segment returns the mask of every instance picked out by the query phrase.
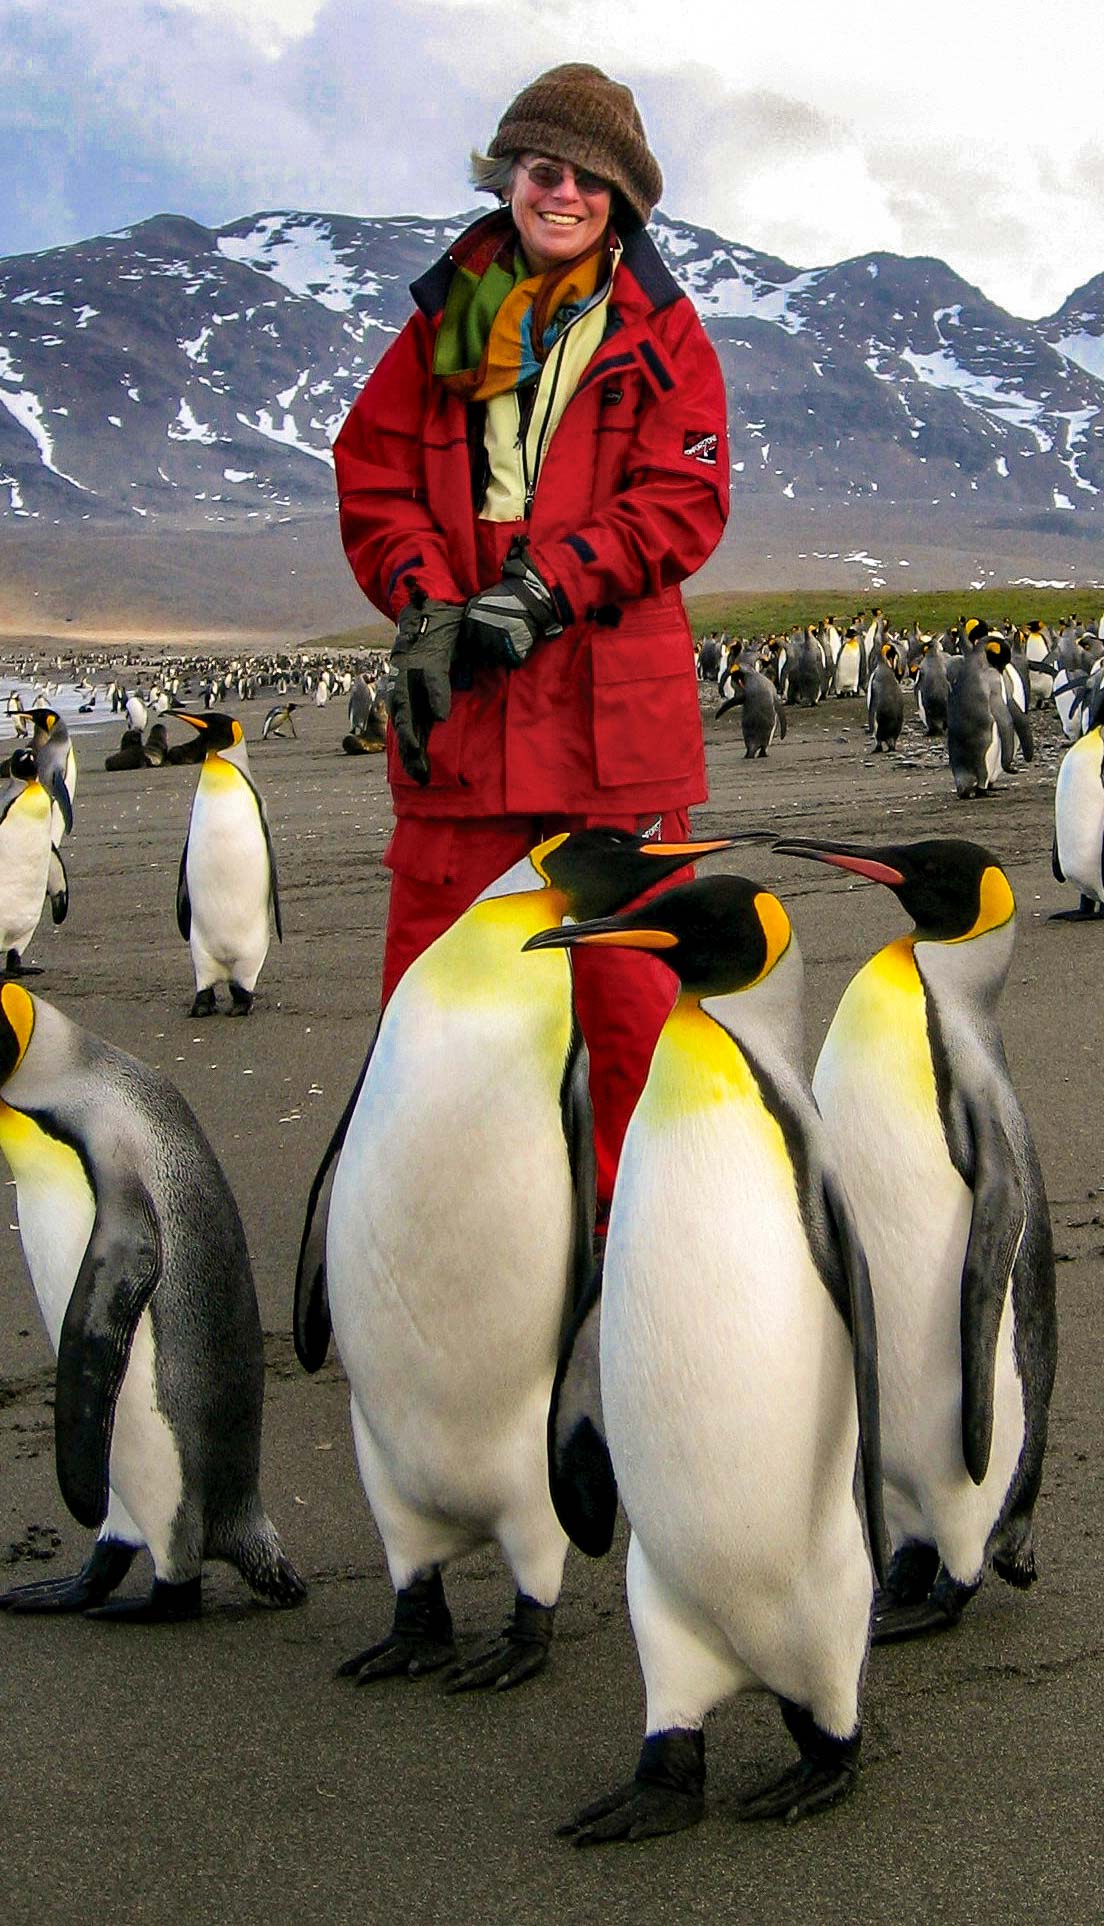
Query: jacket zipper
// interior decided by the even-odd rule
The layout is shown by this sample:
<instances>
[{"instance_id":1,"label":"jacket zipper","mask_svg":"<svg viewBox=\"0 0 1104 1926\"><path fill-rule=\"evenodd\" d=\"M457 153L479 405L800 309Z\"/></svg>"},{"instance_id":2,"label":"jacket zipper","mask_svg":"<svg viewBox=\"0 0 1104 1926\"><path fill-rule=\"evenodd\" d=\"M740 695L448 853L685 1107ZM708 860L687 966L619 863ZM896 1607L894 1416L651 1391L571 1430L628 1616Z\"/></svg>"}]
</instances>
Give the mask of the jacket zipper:
<instances>
[{"instance_id":1,"label":"jacket zipper","mask_svg":"<svg viewBox=\"0 0 1104 1926\"><path fill-rule=\"evenodd\" d=\"M524 488L524 517L527 521L531 515L542 452L550 417L554 404L568 330L564 330L554 352L556 356L548 397L534 452L534 468L531 476L529 468L527 448L528 423L523 429L520 425L520 402L519 407L519 440L521 453Z\"/></svg>"}]
</instances>

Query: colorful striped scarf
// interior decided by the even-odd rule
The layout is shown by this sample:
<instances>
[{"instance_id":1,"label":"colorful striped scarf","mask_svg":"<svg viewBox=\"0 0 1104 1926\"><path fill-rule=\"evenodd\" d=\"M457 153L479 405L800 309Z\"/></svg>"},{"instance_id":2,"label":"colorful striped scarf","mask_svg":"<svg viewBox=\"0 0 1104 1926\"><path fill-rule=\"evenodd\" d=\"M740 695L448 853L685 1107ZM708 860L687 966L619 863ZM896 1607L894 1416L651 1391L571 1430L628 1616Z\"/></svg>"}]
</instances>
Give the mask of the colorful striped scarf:
<instances>
[{"instance_id":1,"label":"colorful striped scarf","mask_svg":"<svg viewBox=\"0 0 1104 1926\"><path fill-rule=\"evenodd\" d=\"M445 387L469 400L483 400L509 391L536 377L565 326L604 294L611 259L608 234L587 255L538 275L529 272L508 209L462 234L449 253L456 270L447 295L435 347L433 370Z\"/></svg>"}]
</instances>

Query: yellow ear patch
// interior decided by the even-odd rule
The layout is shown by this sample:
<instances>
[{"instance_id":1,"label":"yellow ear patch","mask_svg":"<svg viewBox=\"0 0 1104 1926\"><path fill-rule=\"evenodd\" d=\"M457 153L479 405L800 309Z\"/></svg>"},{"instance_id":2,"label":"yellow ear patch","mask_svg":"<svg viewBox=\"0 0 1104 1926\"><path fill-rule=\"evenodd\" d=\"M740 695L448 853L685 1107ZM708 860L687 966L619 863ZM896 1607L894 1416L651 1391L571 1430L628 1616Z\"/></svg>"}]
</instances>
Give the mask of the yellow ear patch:
<instances>
[{"instance_id":1,"label":"yellow ear patch","mask_svg":"<svg viewBox=\"0 0 1104 1926\"><path fill-rule=\"evenodd\" d=\"M18 1043L18 1056L13 1070L22 1060L34 1030L34 1006L30 995L16 983L7 982L0 989L0 1004Z\"/></svg>"},{"instance_id":2,"label":"yellow ear patch","mask_svg":"<svg viewBox=\"0 0 1104 1926\"><path fill-rule=\"evenodd\" d=\"M562 832L542 842L530 852L530 861L545 883L550 885L550 880L544 867L544 860L564 843L568 838L568 832Z\"/></svg>"},{"instance_id":3,"label":"yellow ear patch","mask_svg":"<svg viewBox=\"0 0 1104 1926\"><path fill-rule=\"evenodd\" d=\"M761 982L770 973L789 946L792 934L790 921L780 901L773 895L767 892L759 892L754 899L754 905L766 940L767 954L764 964L754 982Z\"/></svg>"},{"instance_id":4,"label":"yellow ear patch","mask_svg":"<svg viewBox=\"0 0 1104 1926\"><path fill-rule=\"evenodd\" d=\"M979 906L977 920L965 936L950 940L959 942L970 940L1008 923L1015 914L1015 898L1003 871L991 864L983 873L979 888Z\"/></svg>"}]
</instances>

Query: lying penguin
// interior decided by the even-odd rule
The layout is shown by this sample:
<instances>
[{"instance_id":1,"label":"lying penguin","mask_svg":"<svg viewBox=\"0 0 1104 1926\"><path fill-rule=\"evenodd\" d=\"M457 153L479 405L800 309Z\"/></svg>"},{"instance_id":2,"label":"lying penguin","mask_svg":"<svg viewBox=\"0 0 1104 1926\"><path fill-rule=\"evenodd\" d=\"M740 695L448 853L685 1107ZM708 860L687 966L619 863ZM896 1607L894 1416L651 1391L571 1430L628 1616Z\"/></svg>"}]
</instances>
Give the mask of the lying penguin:
<instances>
[{"instance_id":1,"label":"lying penguin","mask_svg":"<svg viewBox=\"0 0 1104 1926\"><path fill-rule=\"evenodd\" d=\"M0 1146L15 1178L23 1252L57 1361L54 1421L57 1469L62 1495L76 1520L100 1535L79 1573L0 1594L0 1607L25 1614L95 1610L98 1617L154 1622L198 1616L204 1558L232 1563L257 1596L277 1606L297 1605L307 1594L263 1508L258 1486L264 1371L262 1332L243 1228L224 1174L189 1107L167 1078L71 1022L60 1011L11 982L0 985ZM143 1545L153 1558L154 1582L148 1597L110 1600Z\"/></svg>"}]
</instances>

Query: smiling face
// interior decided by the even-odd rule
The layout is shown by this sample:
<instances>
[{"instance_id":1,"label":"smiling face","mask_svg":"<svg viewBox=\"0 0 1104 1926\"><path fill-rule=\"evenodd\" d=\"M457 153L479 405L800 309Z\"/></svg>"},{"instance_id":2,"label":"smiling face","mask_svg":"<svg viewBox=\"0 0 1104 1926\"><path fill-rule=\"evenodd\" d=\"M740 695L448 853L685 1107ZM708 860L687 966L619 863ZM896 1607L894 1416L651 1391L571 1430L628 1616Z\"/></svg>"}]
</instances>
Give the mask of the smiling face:
<instances>
[{"instance_id":1,"label":"smiling face","mask_svg":"<svg viewBox=\"0 0 1104 1926\"><path fill-rule=\"evenodd\" d=\"M584 192L579 185L572 164L556 160L556 166L563 171L557 186L543 186L525 170L552 157L524 153L515 168L510 200L510 207L526 261L534 274L569 263L590 251L598 243L610 219L612 191L608 185Z\"/></svg>"}]
</instances>

